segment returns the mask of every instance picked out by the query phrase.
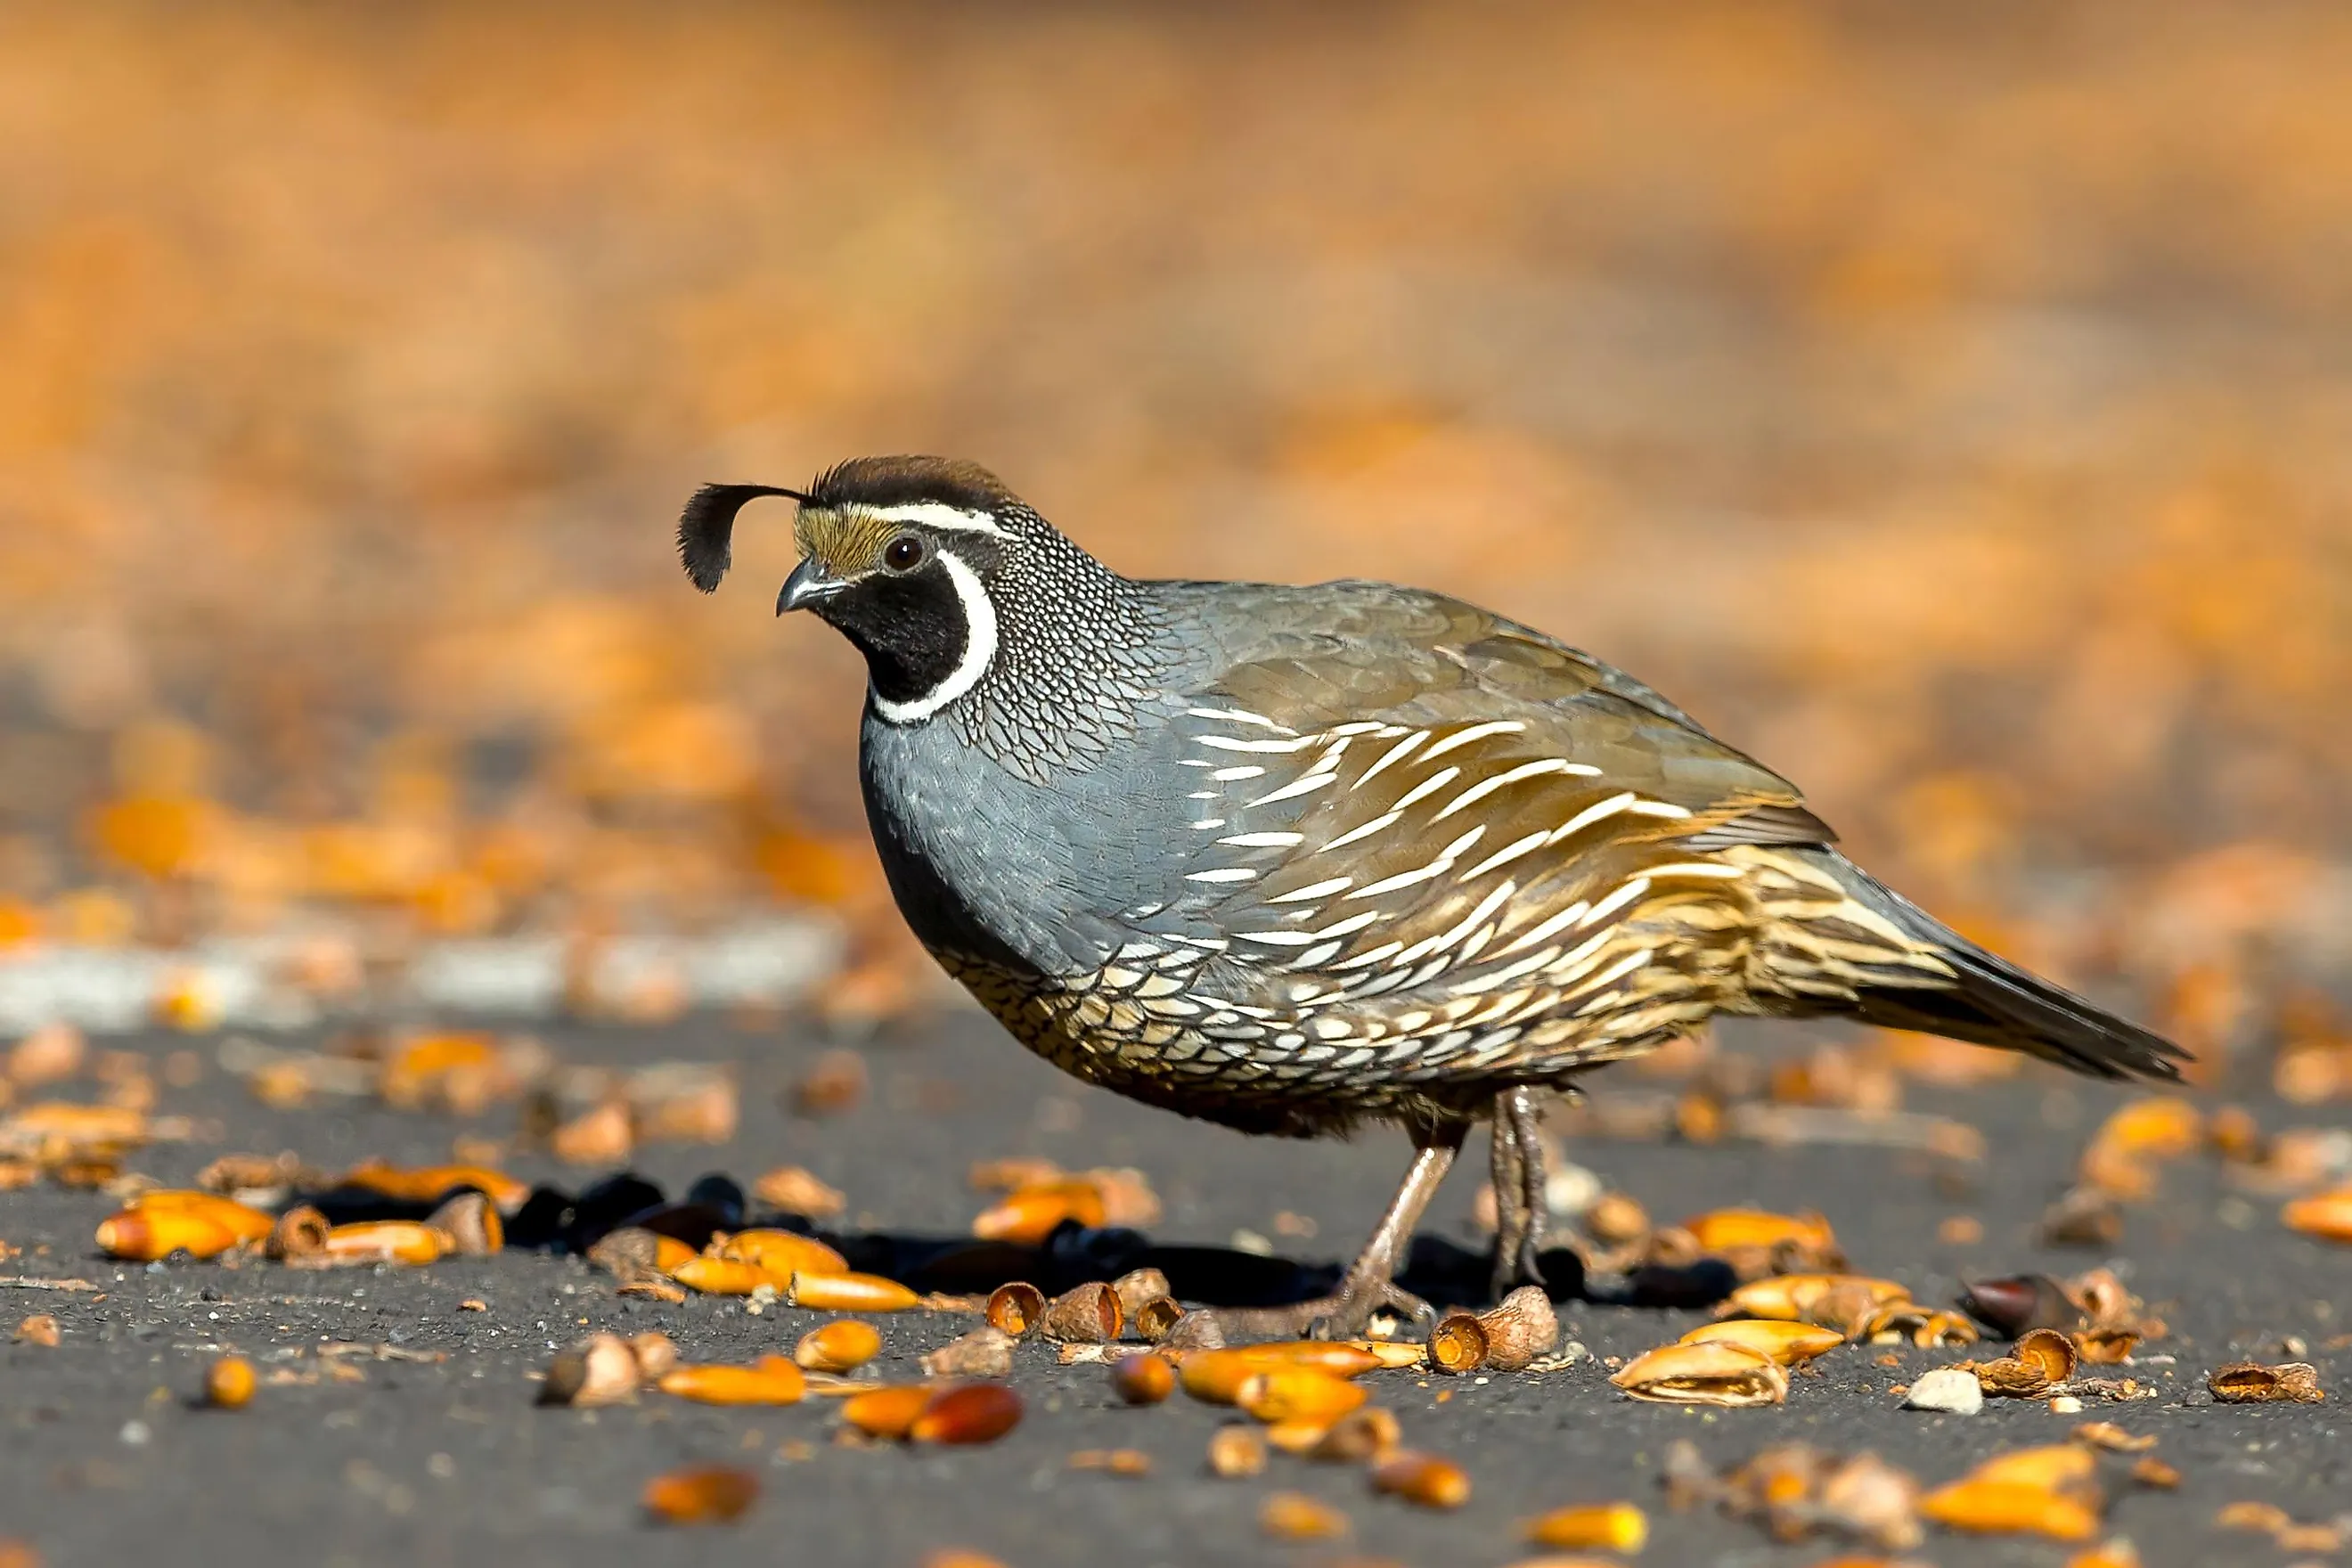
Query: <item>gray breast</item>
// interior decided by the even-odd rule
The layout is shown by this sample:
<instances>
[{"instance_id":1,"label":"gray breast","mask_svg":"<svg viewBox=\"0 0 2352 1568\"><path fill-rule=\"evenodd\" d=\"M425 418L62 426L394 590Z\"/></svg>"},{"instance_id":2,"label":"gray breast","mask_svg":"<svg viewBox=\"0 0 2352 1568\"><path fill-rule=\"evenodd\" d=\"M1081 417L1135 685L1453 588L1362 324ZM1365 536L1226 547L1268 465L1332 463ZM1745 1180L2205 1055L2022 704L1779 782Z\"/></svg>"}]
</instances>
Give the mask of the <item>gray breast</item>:
<instances>
[{"instance_id":1,"label":"gray breast","mask_svg":"<svg viewBox=\"0 0 2352 1568\"><path fill-rule=\"evenodd\" d=\"M951 723L891 726L868 711L861 739L862 782L872 833L896 900L916 935L933 950L967 955L1014 970L1068 977L1098 968L1125 941L1120 923L1165 900L1181 830L1183 773L1164 754L1174 741L1158 717L1081 771L1059 770L1039 783L1021 776L965 741Z\"/></svg>"}]
</instances>

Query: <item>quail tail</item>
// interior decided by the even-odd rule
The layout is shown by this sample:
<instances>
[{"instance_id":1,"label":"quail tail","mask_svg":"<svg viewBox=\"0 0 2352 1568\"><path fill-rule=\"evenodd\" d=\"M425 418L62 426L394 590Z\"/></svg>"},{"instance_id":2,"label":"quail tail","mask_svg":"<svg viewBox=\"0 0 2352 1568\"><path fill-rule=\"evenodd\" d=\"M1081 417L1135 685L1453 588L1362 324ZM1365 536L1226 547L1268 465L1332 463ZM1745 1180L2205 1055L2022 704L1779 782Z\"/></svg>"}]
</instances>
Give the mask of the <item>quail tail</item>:
<instances>
[{"instance_id":1,"label":"quail tail","mask_svg":"<svg viewBox=\"0 0 2352 1568\"><path fill-rule=\"evenodd\" d=\"M1825 871L1844 895L1839 909L1792 911L1794 923L1813 936L1800 944L1809 958L1819 959L1822 946L1850 952L1852 936L1899 934L1906 952L1893 962L1834 964L1851 987L1849 1002L1832 1009L1883 1026L1923 1032L2033 1055L2098 1078L2177 1080L2188 1053L2164 1037L2106 1011L1970 942L1832 849L1801 852L1817 877ZM1824 926L1838 933L1824 943L1819 933Z\"/></svg>"}]
</instances>

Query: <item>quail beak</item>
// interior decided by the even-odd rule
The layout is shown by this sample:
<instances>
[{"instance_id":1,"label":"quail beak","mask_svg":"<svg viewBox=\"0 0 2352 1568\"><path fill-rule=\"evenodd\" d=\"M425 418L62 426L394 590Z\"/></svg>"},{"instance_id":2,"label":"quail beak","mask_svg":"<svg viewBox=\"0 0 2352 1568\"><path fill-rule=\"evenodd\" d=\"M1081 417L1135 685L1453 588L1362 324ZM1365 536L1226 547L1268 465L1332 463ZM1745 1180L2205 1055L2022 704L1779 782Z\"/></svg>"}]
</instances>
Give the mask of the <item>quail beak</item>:
<instances>
[{"instance_id":1,"label":"quail beak","mask_svg":"<svg viewBox=\"0 0 2352 1568\"><path fill-rule=\"evenodd\" d=\"M847 584L842 580L827 575L820 563L814 556L803 560L786 579L778 596L776 613L779 616L788 612L808 608L842 591Z\"/></svg>"}]
</instances>

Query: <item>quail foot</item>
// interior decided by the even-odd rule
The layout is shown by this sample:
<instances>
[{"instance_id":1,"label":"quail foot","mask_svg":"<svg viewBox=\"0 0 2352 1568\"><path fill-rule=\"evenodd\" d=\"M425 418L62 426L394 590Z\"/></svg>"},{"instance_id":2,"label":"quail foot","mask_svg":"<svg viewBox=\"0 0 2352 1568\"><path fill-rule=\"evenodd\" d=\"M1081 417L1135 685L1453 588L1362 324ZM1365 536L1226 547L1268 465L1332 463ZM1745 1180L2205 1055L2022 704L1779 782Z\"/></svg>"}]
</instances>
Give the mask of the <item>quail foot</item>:
<instances>
[{"instance_id":1,"label":"quail foot","mask_svg":"<svg viewBox=\"0 0 2352 1568\"><path fill-rule=\"evenodd\" d=\"M708 485L687 505L678 537L687 572L707 592L725 574L737 511L764 495L794 500L800 560L776 603L827 620L862 652L869 668L859 763L871 830L898 907L925 947L1024 1044L1077 1078L1157 1106L1252 1132L1312 1138L1377 1121L1403 1127L1416 1150L1406 1178L1335 1297L1282 1311L1205 1319L1200 1332L1359 1331L1375 1312L1419 1309L1392 1281L1413 1226L1475 1122L1494 1126L1498 1288L1533 1277L1544 1207L1538 1097L1727 1015L1845 1017L2026 1052L2096 1077L2176 1078L2180 1050L1962 938L1847 859L1793 784L1717 739L1649 686L1547 635L1439 594L1368 581L1307 585L1128 579L1086 552L986 471L967 462L901 456L844 462L805 488Z\"/></svg>"}]
</instances>

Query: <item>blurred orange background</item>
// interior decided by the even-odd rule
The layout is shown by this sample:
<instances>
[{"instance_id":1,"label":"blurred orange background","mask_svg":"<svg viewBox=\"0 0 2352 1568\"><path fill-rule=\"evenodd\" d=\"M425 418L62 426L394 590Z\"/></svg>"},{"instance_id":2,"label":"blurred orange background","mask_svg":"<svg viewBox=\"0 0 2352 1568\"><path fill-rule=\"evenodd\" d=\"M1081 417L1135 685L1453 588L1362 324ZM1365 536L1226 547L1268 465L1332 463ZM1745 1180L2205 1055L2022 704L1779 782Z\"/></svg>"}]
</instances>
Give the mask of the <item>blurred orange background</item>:
<instances>
[{"instance_id":1,"label":"blurred orange background","mask_svg":"<svg viewBox=\"0 0 2352 1568\"><path fill-rule=\"evenodd\" d=\"M793 552L783 509L747 515L729 588L703 600L676 569L677 505L704 479L793 482L854 453L923 449L980 458L1109 563L1136 574L1397 577L1479 600L1625 664L1804 785L1862 857L1946 913L2073 977L2126 973L2193 1042L2263 1019L2277 978L2326 978L2352 953L2352 13L2327 5L1857 6L1734 3L1709 6L80 5L16 10L0 61L0 942L181 940L331 912L394 932L702 928L780 901L874 909L853 761L862 670L825 627L770 615Z\"/></svg>"}]
</instances>

